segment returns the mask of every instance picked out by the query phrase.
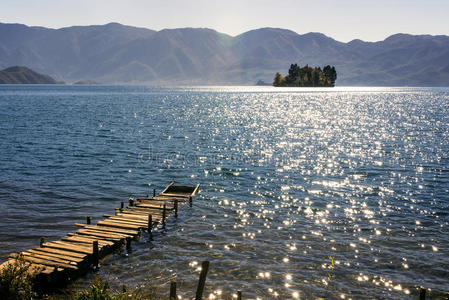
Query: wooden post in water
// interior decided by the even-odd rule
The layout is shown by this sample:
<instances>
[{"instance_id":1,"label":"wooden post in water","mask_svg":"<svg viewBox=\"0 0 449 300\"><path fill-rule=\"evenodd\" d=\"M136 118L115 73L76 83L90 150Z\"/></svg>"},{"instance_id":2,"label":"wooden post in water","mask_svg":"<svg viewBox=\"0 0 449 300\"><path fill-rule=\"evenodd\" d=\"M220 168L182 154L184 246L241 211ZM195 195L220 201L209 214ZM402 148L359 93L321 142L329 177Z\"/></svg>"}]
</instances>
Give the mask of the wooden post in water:
<instances>
[{"instance_id":1,"label":"wooden post in water","mask_svg":"<svg viewBox=\"0 0 449 300\"><path fill-rule=\"evenodd\" d=\"M123 209L124 207L124 201L121 201L121 207L119 208Z\"/></svg>"},{"instance_id":2,"label":"wooden post in water","mask_svg":"<svg viewBox=\"0 0 449 300\"><path fill-rule=\"evenodd\" d=\"M93 244L93 266L96 268L98 268L99 262L99 246L98 241L94 241Z\"/></svg>"},{"instance_id":3,"label":"wooden post in water","mask_svg":"<svg viewBox=\"0 0 449 300\"><path fill-rule=\"evenodd\" d=\"M190 207L192 207L193 201L192 196L190 196L189 199L189 203Z\"/></svg>"},{"instance_id":4,"label":"wooden post in water","mask_svg":"<svg viewBox=\"0 0 449 300\"><path fill-rule=\"evenodd\" d=\"M177 300L176 289L177 283L175 282L171 282L170 285L170 298L168 299L173 300Z\"/></svg>"},{"instance_id":5,"label":"wooden post in water","mask_svg":"<svg viewBox=\"0 0 449 300\"><path fill-rule=\"evenodd\" d=\"M422 287L420 287L420 291L419 298L421 300L425 300L426 296L426 289Z\"/></svg>"},{"instance_id":6,"label":"wooden post in water","mask_svg":"<svg viewBox=\"0 0 449 300\"><path fill-rule=\"evenodd\" d=\"M175 200L174 203L175 217L176 219L178 216L178 200Z\"/></svg>"},{"instance_id":7,"label":"wooden post in water","mask_svg":"<svg viewBox=\"0 0 449 300\"><path fill-rule=\"evenodd\" d=\"M86 216L86 224L90 225L91 223L91 217L90 216Z\"/></svg>"},{"instance_id":8,"label":"wooden post in water","mask_svg":"<svg viewBox=\"0 0 449 300\"><path fill-rule=\"evenodd\" d=\"M133 198L129 198L129 205L130 207L134 206L134 199Z\"/></svg>"},{"instance_id":9,"label":"wooden post in water","mask_svg":"<svg viewBox=\"0 0 449 300\"><path fill-rule=\"evenodd\" d=\"M153 197L157 196L156 195L156 189L154 187L153 192Z\"/></svg>"},{"instance_id":10,"label":"wooden post in water","mask_svg":"<svg viewBox=\"0 0 449 300\"><path fill-rule=\"evenodd\" d=\"M45 242L45 237L40 237L40 247L42 248Z\"/></svg>"},{"instance_id":11,"label":"wooden post in water","mask_svg":"<svg viewBox=\"0 0 449 300\"><path fill-rule=\"evenodd\" d=\"M150 241L153 240L152 229L152 216L150 213L148 216L148 229L150 240Z\"/></svg>"},{"instance_id":12,"label":"wooden post in water","mask_svg":"<svg viewBox=\"0 0 449 300\"><path fill-rule=\"evenodd\" d=\"M131 237L127 237L126 240L126 249L129 254L131 251Z\"/></svg>"},{"instance_id":13,"label":"wooden post in water","mask_svg":"<svg viewBox=\"0 0 449 300\"><path fill-rule=\"evenodd\" d=\"M165 230L166 224L166 205L165 202L163 206L162 219L162 226Z\"/></svg>"},{"instance_id":14,"label":"wooden post in water","mask_svg":"<svg viewBox=\"0 0 449 300\"><path fill-rule=\"evenodd\" d=\"M202 300L202 295L204 290L206 278L209 266L209 261L203 261L202 263L202 267L200 276L197 289L196 294L195 300Z\"/></svg>"},{"instance_id":15,"label":"wooden post in water","mask_svg":"<svg viewBox=\"0 0 449 300\"><path fill-rule=\"evenodd\" d=\"M237 300L242 300L242 291L237 291Z\"/></svg>"}]
</instances>

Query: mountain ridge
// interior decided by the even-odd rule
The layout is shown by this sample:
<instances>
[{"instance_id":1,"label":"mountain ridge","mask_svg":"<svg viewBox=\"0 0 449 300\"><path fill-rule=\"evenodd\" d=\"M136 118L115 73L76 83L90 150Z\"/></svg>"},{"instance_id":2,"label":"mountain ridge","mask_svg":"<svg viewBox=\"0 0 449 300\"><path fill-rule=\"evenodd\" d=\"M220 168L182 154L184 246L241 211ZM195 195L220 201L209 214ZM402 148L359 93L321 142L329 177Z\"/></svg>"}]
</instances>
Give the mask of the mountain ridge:
<instances>
[{"instance_id":1,"label":"mountain ridge","mask_svg":"<svg viewBox=\"0 0 449 300\"><path fill-rule=\"evenodd\" d=\"M276 72L286 70L291 63L314 66L333 65L337 68L338 76L337 85L368 85L449 86L449 36L394 34L381 41L367 42L357 39L344 43L317 32L300 34L288 29L267 27L251 30L235 36L231 36L209 28L176 28L157 31L145 28L129 26L113 22L103 25L75 26L53 29L36 26L31 27L21 24L0 23L0 69L15 65L24 65L38 71L68 82L89 78L97 82L110 83L195 84L253 84L259 80L271 82Z\"/></svg>"},{"instance_id":2,"label":"mountain ridge","mask_svg":"<svg viewBox=\"0 0 449 300\"><path fill-rule=\"evenodd\" d=\"M14 66L0 71L0 84L59 84L62 82L58 82L48 75L38 73L26 67L20 66Z\"/></svg>"}]
</instances>

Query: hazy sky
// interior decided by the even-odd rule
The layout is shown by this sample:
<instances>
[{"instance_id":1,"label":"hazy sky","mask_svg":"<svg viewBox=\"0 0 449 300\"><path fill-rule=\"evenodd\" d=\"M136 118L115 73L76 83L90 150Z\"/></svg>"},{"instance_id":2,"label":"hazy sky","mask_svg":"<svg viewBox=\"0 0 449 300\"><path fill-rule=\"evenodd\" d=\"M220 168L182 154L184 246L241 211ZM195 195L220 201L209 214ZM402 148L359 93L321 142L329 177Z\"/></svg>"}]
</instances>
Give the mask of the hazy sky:
<instances>
[{"instance_id":1,"label":"hazy sky","mask_svg":"<svg viewBox=\"0 0 449 300\"><path fill-rule=\"evenodd\" d=\"M321 32L340 41L347 41L357 38L368 41L382 40L394 33L429 34L442 34L449 35L449 0L322 0L318 1L308 0L228 0L222 1L206 0L49 0L0 0L0 22L11 23L19 23L56 28L77 25L103 24L113 22L159 30L165 28L192 27L209 27L234 36L249 30L264 27L279 27L293 30L301 34L309 32Z\"/></svg>"}]
</instances>

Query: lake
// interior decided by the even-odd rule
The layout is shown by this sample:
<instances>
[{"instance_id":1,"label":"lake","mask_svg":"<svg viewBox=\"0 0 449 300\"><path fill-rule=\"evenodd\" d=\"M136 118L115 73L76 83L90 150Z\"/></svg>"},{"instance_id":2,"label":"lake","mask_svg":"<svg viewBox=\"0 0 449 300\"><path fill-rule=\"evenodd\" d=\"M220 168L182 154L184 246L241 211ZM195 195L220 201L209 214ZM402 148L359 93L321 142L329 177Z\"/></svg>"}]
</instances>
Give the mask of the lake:
<instances>
[{"instance_id":1,"label":"lake","mask_svg":"<svg viewBox=\"0 0 449 300\"><path fill-rule=\"evenodd\" d=\"M88 214L96 222L128 198L151 194L155 187L159 193L170 181L180 184L201 184L200 193L194 200L193 209L183 205L177 220L170 219L166 231L157 233L151 244L145 236L133 245L133 252L117 254L105 262L98 272L75 281L69 288L85 287L97 277L107 280L117 289L123 285L155 290L155 294L167 297L171 280L177 280L179 294L186 298L194 296L201 260L211 260L205 295L211 299L228 299L240 289L245 299L336 298L341 299L388 298L403 299L416 298L418 285L433 289L429 294L438 297L449 290L449 88L367 88L301 89L261 87L182 87L5 85L0 87L0 258L3 262L10 253L38 246L40 236L55 240L76 229L74 222L84 222Z\"/></svg>"}]
</instances>

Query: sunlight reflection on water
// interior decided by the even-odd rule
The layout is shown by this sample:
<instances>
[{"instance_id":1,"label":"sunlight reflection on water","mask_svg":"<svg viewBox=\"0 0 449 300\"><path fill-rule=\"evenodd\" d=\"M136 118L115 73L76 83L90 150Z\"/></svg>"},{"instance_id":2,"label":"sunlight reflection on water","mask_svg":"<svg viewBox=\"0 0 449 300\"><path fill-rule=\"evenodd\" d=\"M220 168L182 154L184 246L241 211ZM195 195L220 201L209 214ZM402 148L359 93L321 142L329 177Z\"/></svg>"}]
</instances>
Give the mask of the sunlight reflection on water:
<instances>
[{"instance_id":1,"label":"sunlight reflection on water","mask_svg":"<svg viewBox=\"0 0 449 300\"><path fill-rule=\"evenodd\" d=\"M137 286L139 281L149 288L177 278L179 293L184 298L192 297L203 259L212 261L206 289L208 299L228 299L239 290L244 291L245 298L306 298L320 297L354 299L379 297L407 299L421 285L440 291L449 290L448 176L449 131L448 90L401 88L284 89L243 87L210 87L157 90L139 87L112 88L103 87L98 91L61 90L54 96L51 91L35 96L38 111L28 116L28 123L13 119L15 133L5 133L8 125L2 122L2 137L7 147L2 157L5 172L0 181L3 186L13 183L23 190L19 181L31 182L28 194L36 200L13 204L9 211L19 214L29 206L38 208L43 198L53 203L57 201L62 208L75 207L78 217L94 211L99 218L112 198L117 203L129 195L146 194L154 186L160 188L172 179L186 183L201 182L201 193L192 209L183 208L178 221L169 223L167 232L158 236L150 248L144 240L136 245L131 256L115 257L105 262L98 274L121 285ZM59 229L51 222L48 230L56 237L68 232L74 216L56 210L50 213L68 224ZM25 220L27 227L41 230L40 220L51 215L42 205L38 216ZM20 90L15 97L25 97L11 115L18 117L32 105ZM19 197L20 192L5 186L0 208L5 208L6 197ZM24 132L20 128L43 126L42 135ZM2 221L2 232L10 230L14 219L12 215ZM49 121L52 116L63 113L64 122ZM72 116L60 110L71 104ZM40 176L52 182L39 187ZM9 110L4 95L0 94L2 106ZM78 281L75 285L87 285L89 278ZM11 233L11 241L25 232ZM35 166L32 170L24 167L25 162ZM168 288L156 292L165 296ZM60 182L54 179L55 173L62 178ZM69 103L74 96L78 102Z\"/></svg>"}]
</instances>

